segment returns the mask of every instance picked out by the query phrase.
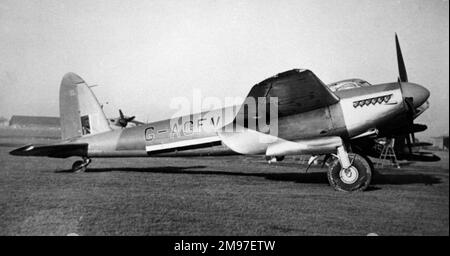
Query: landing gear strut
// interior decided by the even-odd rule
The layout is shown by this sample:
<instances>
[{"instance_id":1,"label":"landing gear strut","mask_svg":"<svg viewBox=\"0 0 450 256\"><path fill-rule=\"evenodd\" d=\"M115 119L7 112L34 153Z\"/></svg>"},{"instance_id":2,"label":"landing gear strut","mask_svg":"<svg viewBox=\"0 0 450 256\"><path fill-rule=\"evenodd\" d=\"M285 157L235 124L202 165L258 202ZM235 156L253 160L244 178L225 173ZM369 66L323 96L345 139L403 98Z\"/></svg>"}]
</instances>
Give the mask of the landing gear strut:
<instances>
[{"instance_id":1,"label":"landing gear strut","mask_svg":"<svg viewBox=\"0 0 450 256\"><path fill-rule=\"evenodd\" d=\"M347 153L347 152L344 146L339 146L337 152L338 160L334 161L330 166L328 172L328 179L331 186L335 189L339 191L345 191L349 192L354 191L362 191L366 189L369 185L371 181L372 177L372 169L369 163L365 158L360 155L353 153Z\"/></svg>"},{"instance_id":2,"label":"landing gear strut","mask_svg":"<svg viewBox=\"0 0 450 256\"><path fill-rule=\"evenodd\" d=\"M90 163L91 161L91 159L86 157L83 157L83 160L79 160L74 162L72 166L72 171L75 172L82 172L86 171L87 167Z\"/></svg>"}]
</instances>

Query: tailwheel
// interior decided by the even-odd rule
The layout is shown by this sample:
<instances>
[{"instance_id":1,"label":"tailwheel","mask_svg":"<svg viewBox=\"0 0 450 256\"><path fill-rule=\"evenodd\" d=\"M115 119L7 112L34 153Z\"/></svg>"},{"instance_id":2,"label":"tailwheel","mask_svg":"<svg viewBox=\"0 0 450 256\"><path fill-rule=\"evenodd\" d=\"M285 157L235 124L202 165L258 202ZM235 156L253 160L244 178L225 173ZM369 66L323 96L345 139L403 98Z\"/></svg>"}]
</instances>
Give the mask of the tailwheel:
<instances>
[{"instance_id":1,"label":"tailwheel","mask_svg":"<svg viewBox=\"0 0 450 256\"><path fill-rule=\"evenodd\" d=\"M328 173L328 179L330 184L335 190L342 191L350 192L355 191L362 191L366 189L370 184L372 177L372 169L368 161L363 157L357 154L353 153L348 153L348 160L350 161L350 165L346 168L342 168L341 161L337 160L332 163L329 168Z\"/></svg>"},{"instance_id":2,"label":"tailwheel","mask_svg":"<svg viewBox=\"0 0 450 256\"><path fill-rule=\"evenodd\" d=\"M72 171L75 172L82 172L86 171L88 165L90 164L91 160L92 159L87 158L83 158L83 160L79 160L74 162L72 166Z\"/></svg>"}]
</instances>

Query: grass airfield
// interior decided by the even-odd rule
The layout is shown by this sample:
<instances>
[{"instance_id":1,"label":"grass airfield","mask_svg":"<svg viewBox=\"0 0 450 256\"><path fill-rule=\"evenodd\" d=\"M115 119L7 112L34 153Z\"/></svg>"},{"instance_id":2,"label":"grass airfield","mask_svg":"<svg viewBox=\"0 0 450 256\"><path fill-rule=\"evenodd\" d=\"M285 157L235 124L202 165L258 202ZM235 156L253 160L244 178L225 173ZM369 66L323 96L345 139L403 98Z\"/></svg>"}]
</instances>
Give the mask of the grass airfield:
<instances>
[{"instance_id":1,"label":"grass airfield","mask_svg":"<svg viewBox=\"0 0 450 256\"><path fill-rule=\"evenodd\" d=\"M355 193L336 192L327 184L326 169L314 167L304 174L305 166L291 158L269 166L262 157L230 156L226 157L94 159L86 173L70 173L70 167L76 158L62 159L17 157L7 154L13 147L0 147L0 235L66 235L72 233L80 235L366 235L371 232L381 235L449 235L449 173L448 152L439 153L443 161L435 163L414 163L398 168L382 168L374 179L368 191Z\"/></svg>"}]
</instances>

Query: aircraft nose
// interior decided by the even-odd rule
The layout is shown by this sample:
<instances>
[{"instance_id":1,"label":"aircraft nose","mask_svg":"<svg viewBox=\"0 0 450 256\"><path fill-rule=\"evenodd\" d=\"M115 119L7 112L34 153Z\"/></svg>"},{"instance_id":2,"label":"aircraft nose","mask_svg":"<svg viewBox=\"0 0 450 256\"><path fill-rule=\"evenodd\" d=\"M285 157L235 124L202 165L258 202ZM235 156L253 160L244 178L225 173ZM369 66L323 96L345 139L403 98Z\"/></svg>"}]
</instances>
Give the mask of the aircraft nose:
<instances>
[{"instance_id":1,"label":"aircraft nose","mask_svg":"<svg viewBox=\"0 0 450 256\"><path fill-rule=\"evenodd\" d=\"M429 90L420 85L411 83L402 83L402 89L403 97L405 98L409 97L413 98L414 105L415 109L419 107L426 102L430 95L430 94Z\"/></svg>"}]
</instances>

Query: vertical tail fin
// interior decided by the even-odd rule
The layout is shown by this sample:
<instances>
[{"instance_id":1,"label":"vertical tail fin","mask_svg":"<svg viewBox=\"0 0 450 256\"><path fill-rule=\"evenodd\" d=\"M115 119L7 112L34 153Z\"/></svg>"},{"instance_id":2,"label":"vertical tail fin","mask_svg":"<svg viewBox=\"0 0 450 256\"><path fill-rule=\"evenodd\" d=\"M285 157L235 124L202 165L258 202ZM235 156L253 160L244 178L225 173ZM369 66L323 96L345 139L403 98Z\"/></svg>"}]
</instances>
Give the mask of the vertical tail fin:
<instances>
[{"instance_id":1,"label":"vertical tail fin","mask_svg":"<svg viewBox=\"0 0 450 256\"><path fill-rule=\"evenodd\" d=\"M63 140L86 135L100 133L112 130L111 129L104 113L97 99L91 90L82 78L73 73L67 73L62 80L60 88L60 112L61 132L61 136Z\"/></svg>"}]
</instances>

